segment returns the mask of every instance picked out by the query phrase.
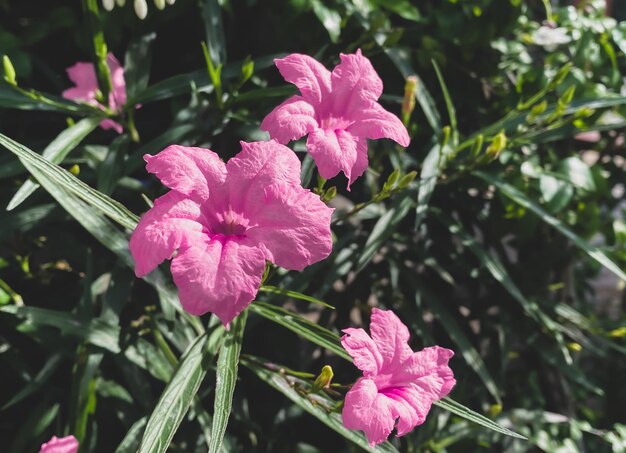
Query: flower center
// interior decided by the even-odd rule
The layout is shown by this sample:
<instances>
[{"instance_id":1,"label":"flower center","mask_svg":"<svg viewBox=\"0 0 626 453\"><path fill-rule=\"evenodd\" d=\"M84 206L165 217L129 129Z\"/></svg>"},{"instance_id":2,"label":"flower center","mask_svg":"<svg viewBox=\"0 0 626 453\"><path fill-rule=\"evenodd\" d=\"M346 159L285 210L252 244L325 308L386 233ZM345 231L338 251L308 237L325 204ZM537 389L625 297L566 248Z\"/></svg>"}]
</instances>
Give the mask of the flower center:
<instances>
[{"instance_id":1,"label":"flower center","mask_svg":"<svg viewBox=\"0 0 626 453\"><path fill-rule=\"evenodd\" d=\"M229 209L223 214L217 216L217 221L213 224L211 229L213 234L227 236L242 236L247 229L249 222L245 217Z\"/></svg>"},{"instance_id":2,"label":"flower center","mask_svg":"<svg viewBox=\"0 0 626 453\"><path fill-rule=\"evenodd\" d=\"M329 116L320 120L320 127L325 130L334 130L332 131L340 130L344 130L351 125L354 121L347 120L342 117Z\"/></svg>"}]
</instances>

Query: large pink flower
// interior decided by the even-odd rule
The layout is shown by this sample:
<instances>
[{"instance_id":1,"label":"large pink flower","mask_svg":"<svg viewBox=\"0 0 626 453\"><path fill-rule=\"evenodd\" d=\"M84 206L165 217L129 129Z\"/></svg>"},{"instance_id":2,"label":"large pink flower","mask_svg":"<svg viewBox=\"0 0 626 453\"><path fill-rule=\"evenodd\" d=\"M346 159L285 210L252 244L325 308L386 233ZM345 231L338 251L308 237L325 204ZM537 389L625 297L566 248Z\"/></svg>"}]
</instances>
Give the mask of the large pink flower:
<instances>
[{"instance_id":1,"label":"large pink flower","mask_svg":"<svg viewBox=\"0 0 626 453\"><path fill-rule=\"evenodd\" d=\"M89 104L103 108L105 107L96 99L99 88L95 69L93 64L89 62L78 62L66 70L69 78L76 86L63 91L62 96L67 99L84 101ZM127 100L126 92L126 88L123 68L113 54L109 53L106 60L111 74L113 90L109 93L108 106L111 110L117 113L121 112ZM123 129L122 125L110 119L105 119L100 124L101 129L113 129L118 133L122 133Z\"/></svg>"},{"instance_id":2,"label":"large pink flower","mask_svg":"<svg viewBox=\"0 0 626 453\"><path fill-rule=\"evenodd\" d=\"M332 212L316 195L300 186L300 161L290 149L274 141L249 143L241 142L242 151L225 164L211 150L173 145L154 156L146 155L147 170L157 176L171 191L156 200L153 207L141 219L130 240L130 249L134 259L136 276L143 277L177 250L170 266L183 308L194 316L213 311L226 325L253 300L260 286L266 260L288 269L299 270L328 256L332 247L330 220Z\"/></svg>"},{"instance_id":3,"label":"large pink flower","mask_svg":"<svg viewBox=\"0 0 626 453\"><path fill-rule=\"evenodd\" d=\"M408 345L409 331L393 312L373 308L370 325L371 337L362 329L349 328L342 331L345 333L341 340L343 346L354 359L354 363L363 373L363 377L358 379L346 396L343 412L343 423L349 429L363 430L372 446L386 440L396 424L398 436L405 435L418 425L423 423L433 401L440 399L447 395L456 383L452 371L448 366L448 361L453 355L453 351L437 346L427 348L414 353Z\"/></svg>"},{"instance_id":4,"label":"large pink flower","mask_svg":"<svg viewBox=\"0 0 626 453\"><path fill-rule=\"evenodd\" d=\"M78 453L79 444L76 438L72 435L66 437L60 438L53 436L48 442L41 445L40 453Z\"/></svg>"},{"instance_id":5,"label":"large pink flower","mask_svg":"<svg viewBox=\"0 0 626 453\"><path fill-rule=\"evenodd\" d=\"M307 147L315 161L321 176L328 179L343 171L349 181L348 186L364 173L368 165L367 139L390 138L406 148L410 141L406 128L397 117L383 108L377 101L382 93L384 85L368 59L362 55L360 49L354 54L340 54L341 62L330 72L319 62L307 55L292 54L282 59L276 59L275 63L285 80L297 86L302 94L291 97L275 108L262 122L261 129L269 132L271 137L284 144L308 134Z\"/></svg>"}]
</instances>

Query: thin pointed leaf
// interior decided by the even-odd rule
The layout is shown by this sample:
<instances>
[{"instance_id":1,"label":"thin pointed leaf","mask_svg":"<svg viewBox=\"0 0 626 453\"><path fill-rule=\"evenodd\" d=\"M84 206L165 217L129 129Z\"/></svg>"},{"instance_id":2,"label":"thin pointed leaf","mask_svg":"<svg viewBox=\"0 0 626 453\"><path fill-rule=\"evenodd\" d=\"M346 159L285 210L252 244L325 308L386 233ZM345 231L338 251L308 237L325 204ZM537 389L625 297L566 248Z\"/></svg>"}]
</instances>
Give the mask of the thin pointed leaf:
<instances>
[{"instance_id":1,"label":"thin pointed leaf","mask_svg":"<svg viewBox=\"0 0 626 453\"><path fill-rule=\"evenodd\" d=\"M137 453L162 453L166 452L184 416L187 412L195 396L206 373L206 363L204 363L205 350L207 335L201 335L191 344L183 356L171 380L167 385L149 419Z\"/></svg>"},{"instance_id":2,"label":"thin pointed leaf","mask_svg":"<svg viewBox=\"0 0 626 453\"><path fill-rule=\"evenodd\" d=\"M438 65L434 59L431 60L441 87L449 117L450 121L450 126L452 130L452 143L454 146L458 145L458 128L456 115L456 111L442 74Z\"/></svg>"},{"instance_id":3,"label":"thin pointed leaf","mask_svg":"<svg viewBox=\"0 0 626 453\"><path fill-rule=\"evenodd\" d=\"M137 451L138 446L141 439L141 435L147 422L147 417L142 417L134 423L126 434L122 442L118 446L115 451L115 453L128 453L133 451Z\"/></svg>"},{"instance_id":4,"label":"thin pointed leaf","mask_svg":"<svg viewBox=\"0 0 626 453\"><path fill-rule=\"evenodd\" d=\"M486 182L495 186L505 195L512 200L535 213L542 220L556 229L589 255L593 259L613 273L622 280L626 282L626 274L621 268L599 249L593 246L581 238L568 228L560 221L548 213L535 202L529 199L528 197L513 186L490 174L482 171L474 171L474 174L482 179Z\"/></svg>"},{"instance_id":5,"label":"thin pointed leaf","mask_svg":"<svg viewBox=\"0 0 626 453\"><path fill-rule=\"evenodd\" d=\"M416 211L415 230L419 227L426 215L430 199L435 189L440 172L441 165L445 160L451 149L447 146L442 149L441 145L437 143L430 150L424 160L420 174L419 186L418 190Z\"/></svg>"},{"instance_id":6,"label":"thin pointed leaf","mask_svg":"<svg viewBox=\"0 0 626 453\"><path fill-rule=\"evenodd\" d=\"M237 380L239 359L247 315L247 311L243 311L232 323L231 329L227 334L219 354L216 373L216 384L213 421L211 431L212 438L209 448L209 453L218 453L221 449L232 406L232 401Z\"/></svg>"},{"instance_id":7,"label":"thin pointed leaf","mask_svg":"<svg viewBox=\"0 0 626 453\"><path fill-rule=\"evenodd\" d=\"M85 118L62 132L46 147L42 153L42 157L51 162L56 164L61 163L66 156L88 135L95 129L101 120L94 118ZM7 210L12 210L29 197L40 185L33 181L27 180L18 190L8 204Z\"/></svg>"},{"instance_id":8,"label":"thin pointed leaf","mask_svg":"<svg viewBox=\"0 0 626 453\"><path fill-rule=\"evenodd\" d=\"M335 307L325 302L311 296L306 295L296 291L289 290L267 285L264 285L260 287L259 291L264 292L286 296L292 298L309 302L323 306L331 309L335 309Z\"/></svg>"}]
</instances>

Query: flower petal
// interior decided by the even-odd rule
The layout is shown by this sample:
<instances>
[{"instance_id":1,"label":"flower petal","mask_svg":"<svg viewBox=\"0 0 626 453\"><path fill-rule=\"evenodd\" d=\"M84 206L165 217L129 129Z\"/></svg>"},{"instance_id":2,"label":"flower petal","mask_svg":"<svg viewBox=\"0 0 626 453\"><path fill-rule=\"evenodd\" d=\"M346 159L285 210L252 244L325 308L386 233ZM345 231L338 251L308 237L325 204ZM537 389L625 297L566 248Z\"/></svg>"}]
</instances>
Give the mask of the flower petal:
<instances>
[{"instance_id":1,"label":"flower petal","mask_svg":"<svg viewBox=\"0 0 626 453\"><path fill-rule=\"evenodd\" d=\"M300 96L292 96L277 107L265 117L260 126L261 129L269 132L271 138L276 139L280 144L285 144L292 140L296 140L311 132L317 128L318 124L315 118L315 111L314 107Z\"/></svg>"},{"instance_id":2,"label":"flower petal","mask_svg":"<svg viewBox=\"0 0 626 453\"><path fill-rule=\"evenodd\" d=\"M321 104L324 98L330 93L331 81L331 74L320 62L307 55L293 53L282 59L274 59L275 63L281 74L286 81L294 84L299 88L303 98L315 105Z\"/></svg>"},{"instance_id":3,"label":"flower petal","mask_svg":"<svg viewBox=\"0 0 626 453\"><path fill-rule=\"evenodd\" d=\"M108 53L106 61L110 71L113 91L109 95L109 106L116 111L120 111L126 103L127 98L126 91L126 87L123 68L119 62L112 53Z\"/></svg>"},{"instance_id":4,"label":"flower petal","mask_svg":"<svg viewBox=\"0 0 626 453\"><path fill-rule=\"evenodd\" d=\"M172 145L154 156L147 154L143 157L147 163L146 167L147 171L156 175L164 185L185 195L195 197L200 201L207 200L211 188L222 184L226 177L226 167L217 154L207 149Z\"/></svg>"},{"instance_id":5,"label":"flower petal","mask_svg":"<svg viewBox=\"0 0 626 453\"><path fill-rule=\"evenodd\" d=\"M315 161L320 175L325 179L329 179L335 176L342 170L350 180L353 168L357 161L357 148L355 143L345 136L342 136L341 143L338 134L343 131L340 131L318 129L309 134L307 141L307 147L309 152Z\"/></svg>"},{"instance_id":6,"label":"flower petal","mask_svg":"<svg viewBox=\"0 0 626 453\"><path fill-rule=\"evenodd\" d=\"M389 400L389 404L394 420L398 419L397 430L398 436L405 435L418 425L423 423L432 405L433 400L427 395L421 392L417 386L411 384L404 387L399 387L384 389L381 393Z\"/></svg>"},{"instance_id":7,"label":"flower petal","mask_svg":"<svg viewBox=\"0 0 626 453\"><path fill-rule=\"evenodd\" d=\"M337 116L350 117L361 109L363 105L376 100L381 96L383 89L382 81L368 59L362 55L359 48L355 54L340 54L341 63L334 68L332 72L331 79L333 98L333 111Z\"/></svg>"},{"instance_id":8,"label":"flower petal","mask_svg":"<svg viewBox=\"0 0 626 453\"><path fill-rule=\"evenodd\" d=\"M411 355L403 365L403 378L414 383L430 398L434 400L441 399L449 393L456 383L453 372L448 365L448 361L455 354L451 350L437 346L425 348Z\"/></svg>"},{"instance_id":9,"label":"flower petal","mask_svg":"<svg viewBox=\"0 0 626 453\"><path fill-rule=\"evenodd\" d=\"M353 117L355 122L346 129L353 135L370 139L388 138L393 140L405 148L410 144L410 139L407 130L398 117L386 110L376 102L370 102L366 109L358 110Z\"/></svg>"},{"instance_id":10,"label":"flower petal","mask_svg":"<svg viewBox=\"0 0 626 453\"><path fill-rule=\"evenodd\" d=\"M250 213L250 220L255 225L248 229L245 234L248 238L261 246L264 250L266 259L284 268L295 270L301 270L305 267L326 258L332 250L332 237L330 227L330 221L333 210L320 200L319 196L314 194L298 185L289 185L283 183L269 186L265 188L265 199L263 204L259 206L255 213Z\"/></svg>"},{"instance_id":11,"label":"flower petal","mask_svg":"<svg viewBox=\"0 0 626 453\"><path fill-rule=\"evenodd\" d=\"M120 134L124 131L122 125L110 119L106 119L101 121L99 125L103 130L107 130L111 129L115 130L118 134Z\"/></svg>"},{"instance_id":12,"label":"flower petal","mask_svg":"<svg viewBox=\"0 0 626 453\"><path fill-rule=\"evenodd\" d=\"M274 184L283 183L291 186L300 184L301 164L295 153L289 148L274 140L248 143L241 141L242 151L228 161L226 165L227 171L227 182L230 193L230 204L234 211L246 214L258 210L265 202L264 188Z\"/></svg>"},{"instance_id":13,"label":"flower petal","mask_svg":"<svg viewBox=\"0 0 626 453\"><path fill-rule=\"evenodd\" d=\"M347 328L342 331L345 335L341 336L341 342L343 347L350 355L353 359L356 367L363 371L365 377L371 377L377 375L382 366L383 360L378 348L370 336L362 329Z\"/></svg>"},{"instance_id":14,"label":"flower petal","mask_svg":"<svg viewBox=\"0 0 626 453\"><path fill-rule=\"evenodd\" d=\"M66 69L69 78L76 86L65 91L61 94L64 98L74 100L82 100L88 102L95 102L95 96L98 89L99 89L94 67L93 63L79 62Z\"/></svg>"},{"instance_id":15,"label":"flower petal","mask_svg":"<svg viewBox=\"0 0 626 453\"><path fill-rule=\"evenodd\" d=\"M367 140L362 137L357 137L343 130L338 130L336 133L338 142L342 152L343 153L350 156L355 155L356 157L354 162L347 172L343 170L348 179L348 184L347 188L349 192L351 184L364 173L368 166L368 152Z\"/></svg>"},{"instance_id":16,"label":"flower petal","mask_svg":"<svg viewBox=\"0 0 626 453\"><path fill-rule=\"evenodd\" d=\"M54 436L46 443L42 444L39 453L77 453L79 446L79 444L76 438L72 435L62 438L58 438Z\"/></svg>"},{"instance_id":17,"label":"flower petal","mask_svg":"<svg viewBox=\"0 0 626 453\"><path fill-rule=\"evenodd\" d=\"M155 200L153 208L143 215L137 227L131 236L129 246L132 255L135 262L135 274L139 277L143 277L153 270L164 260L170 258L174 251L188 243L192 242L203 235L203 217L199 204L177 192L172 191Z\"/></svg>"},{"instance_id":18,"label":"flower petal","mask_svg":"<svg viewBox=\"0 0 626 453\"><path fill-rule=\"evenodd\" d=\"M363 430L369 442L372 447L377 444L385 441L393 429L395 421L390 404L390 400L384 396L379 394L375 384L371 379L364 378L360 378L352 387L346 395L342 415L343 423L346 428L351 429Z\"/></svg>"},{"instance_id":19,"label":"flower petal","mask_svg":"<svg viewBox=\"0 0 626 453\"><path fill-rule=\"evenodd\" d=\"M179 291L179 297L184 310L194 315L200 315L210 312L216 314L225 325L245 309L256 296L265 267L263 252L259 249L242 244L235 240L226 240L215 237L212 241L206 235L204 239L198 240L179 252L172 262L171 269L175 283Z\"/></svg>"},{"instance_id":20,"label":"flower petal","mask_svg":"<svg viewBox=\"0 0 626 453\"><path fill-rule=\"evenodd\" d=\"M385 373L395 373L404 361L411 356L413 352L407 343L410 335L408 329L392 311L373 308L371 318L370 328L371 336L378 348L383 358L383 368Z\"/></svg>"}]
</instances>

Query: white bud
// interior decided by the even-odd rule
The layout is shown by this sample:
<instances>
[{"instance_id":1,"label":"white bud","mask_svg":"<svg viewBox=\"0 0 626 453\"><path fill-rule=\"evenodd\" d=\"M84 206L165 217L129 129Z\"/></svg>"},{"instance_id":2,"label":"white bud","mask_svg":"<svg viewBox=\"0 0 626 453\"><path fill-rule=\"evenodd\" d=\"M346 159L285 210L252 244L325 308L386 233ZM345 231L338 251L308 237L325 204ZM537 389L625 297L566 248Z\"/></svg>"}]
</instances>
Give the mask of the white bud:
<instances>
[{"instance_id":1,"label":"white bud","mask_svg":"<svg viewBox=\"0 0 626 453\"><path fill-rule=\"evenodd\" d=\"M126 2L126 0L116 0L116 2L119 8L120 7L124 7L124 6Z\"/></svg>"},{"instance_id":2,"label":"white bud","mask_svg":"<svg viewBox=\"0 0 626 453\"><path fill-rule=\"evenodd\" d=\"M172 5L175 3L175 0L166 0L167 4Z\"/></svg>"},{"instance_id":3,"label":"white bud","mask_svg":"<svg viewBox=\"0 0 626 453\"><path fill-rule=\"evenodd\" d=\"M111 11L114 7L115 5L114 0L102 0L103 8L108 11Z\"/></svg>"},{"instance_id":4,"label":"white bud","mask_svg":"<svg viewBox=\"0 0 626 453\"><path fill-rule=\"evenodd\" d=\"M165 0L154 0L154 3L157 8L157 9L162 10L164 9L166 5L165 4Z\"/></svg>"},{"instance_id":5,"label":"white bud","mask_svg":"<svg viewBox=\"0 0 626 453\"><path fill-rule=\"evenodd\" d=\"M146 1L147 0L134 0L134 6L135 12L138 17L138 18L142 20L146 18L148 11L148 7Z\"/></svg>"}]
</instances>

